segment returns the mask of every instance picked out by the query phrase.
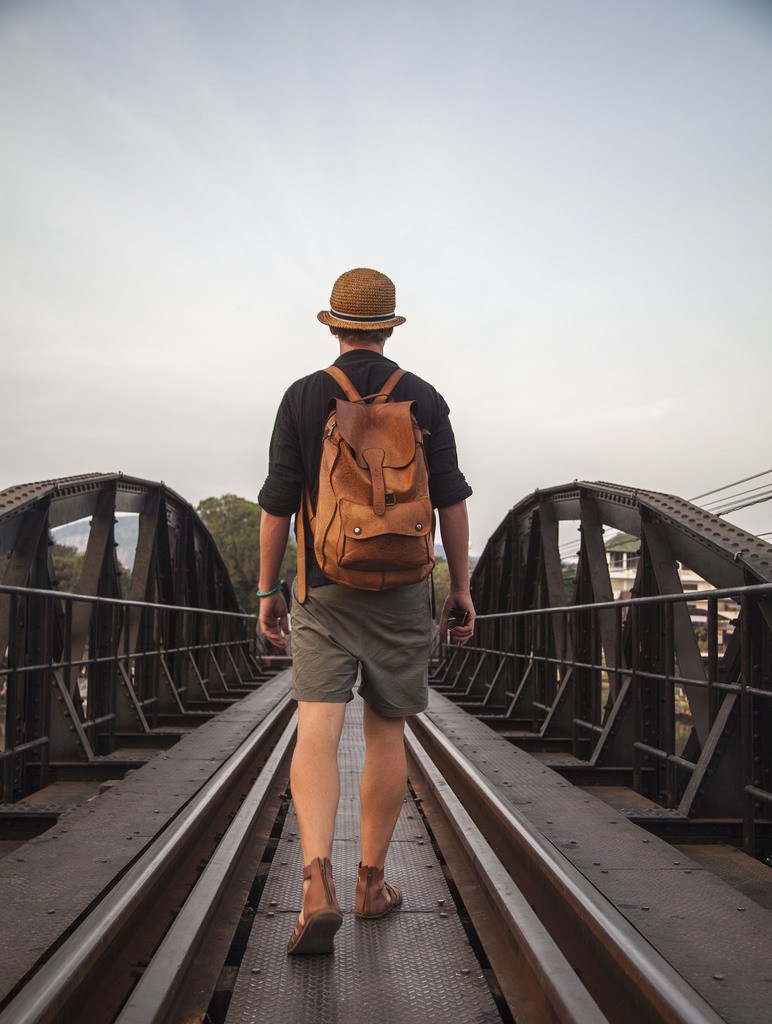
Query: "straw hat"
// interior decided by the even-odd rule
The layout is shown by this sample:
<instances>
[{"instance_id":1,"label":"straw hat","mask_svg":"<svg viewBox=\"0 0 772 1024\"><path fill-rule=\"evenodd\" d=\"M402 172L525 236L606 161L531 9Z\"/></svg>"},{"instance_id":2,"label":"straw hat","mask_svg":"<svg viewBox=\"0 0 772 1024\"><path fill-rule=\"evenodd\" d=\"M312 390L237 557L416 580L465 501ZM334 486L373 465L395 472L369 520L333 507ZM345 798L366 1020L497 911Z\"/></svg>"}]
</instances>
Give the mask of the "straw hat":
<instances>
[{"instance_id":1,"label":"straw hat","mask_svg":"<svg viewBox=\"0 0 772 1024\"><path fill-rule=\"evenodd\" d=\"M327 326L357 330L374 330L399 326L405 322L405 317L395 315L396 297L394 284L387 276L372 269L358 268L343 273L334 283L330 300L330 309L318 312L318 320Z\"/></svg>"}]
</instances>

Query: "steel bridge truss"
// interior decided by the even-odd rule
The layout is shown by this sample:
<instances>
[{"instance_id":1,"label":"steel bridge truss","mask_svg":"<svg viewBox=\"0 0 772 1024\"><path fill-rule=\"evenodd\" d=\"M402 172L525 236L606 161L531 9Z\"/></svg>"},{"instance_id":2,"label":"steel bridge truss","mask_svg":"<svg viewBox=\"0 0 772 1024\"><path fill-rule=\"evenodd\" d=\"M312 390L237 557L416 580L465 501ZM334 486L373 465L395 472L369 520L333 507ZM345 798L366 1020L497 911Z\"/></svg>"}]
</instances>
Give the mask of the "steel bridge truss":
<instances>
[{"instance_id":1,"label":"steel bridge truss","mask_svg":"<svg viewBox=\"0 0 772 1024\"><path fill-rule=\"evenodd\" d=\"M5 741L0 753L3 803L12 803L48 784L53 765L99 762L122 746L142 746L141 737L200 720L238 697L264 677L255 646L255 618L241 613L225 566L210 535L190 505L164 485L112 474L97 474L15 487L0 493L0 552L6 559L0 590L0 689L5 701ZM90 531L79 581L73 594L58 593L50 529L91 516ZM138 540L127 600L122 599L114 529L117 511L138 514Z\"/></svg>"},{"instance_id":2,"label":"steel bridge truss","mask_svg":"<svg viewBox=\"0 0 772 1024\"><path fill-rule=\"evenodd\" d=\"M772 546L679 498L605 483L575 483L534 493L514 507L490 539L473 573L472 588L478 615L474 647L442 649L433 684L517 744L535 750L563 752L562 772L585 785L622 781L663 810L648 811L666 828L668 820L734 825L746 852L768 857L772 854L770 819L772 791ZM630 596L614 600L604 541L605 526L639 538L636 575ZM576 521L581 538L575 577L568 593L560 551L559 523ZM713 586L711 590L684 594L679 567L688 567ZM687 741L677 736L676 721L686 718Z\"/></svg>"}]
</instances>

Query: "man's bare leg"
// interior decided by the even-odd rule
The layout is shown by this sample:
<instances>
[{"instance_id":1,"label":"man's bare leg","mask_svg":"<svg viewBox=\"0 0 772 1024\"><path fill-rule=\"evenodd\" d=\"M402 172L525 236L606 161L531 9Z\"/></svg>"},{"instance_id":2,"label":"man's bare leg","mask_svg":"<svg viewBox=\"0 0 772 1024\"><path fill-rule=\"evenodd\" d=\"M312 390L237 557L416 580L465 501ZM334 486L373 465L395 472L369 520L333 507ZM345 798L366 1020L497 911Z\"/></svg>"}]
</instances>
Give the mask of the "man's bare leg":
<instances>
[{"instance_id":1,"label":"man's bare leg","mask_svg":"<svg viewBox=\"0 0 772 1024\"><path fill-rule=\"evenodd\" d=\"M297 741L292 761L290 780L293 801L298 819L304 864L308 865L316 858L331 858L336 815L339 801L340 787L337 752L344 721L346 704L299 701ZM309 887L306 881L304 891Z\"/></svg>"},{"instance_id":2,"label":"man's bare leg","mask_svg":"<svg viewBox=\"0 0 772 1024\"><path fill-rule=\"evenodd\" d=\"M404 718L389 718L379 715L365 702L364 709L364 732L366 744L366 754L360 785L361 817L361 864L383 869L391 837L404 801L407 781L407 774L404 738Z\"/></svg>"}]
</instances>

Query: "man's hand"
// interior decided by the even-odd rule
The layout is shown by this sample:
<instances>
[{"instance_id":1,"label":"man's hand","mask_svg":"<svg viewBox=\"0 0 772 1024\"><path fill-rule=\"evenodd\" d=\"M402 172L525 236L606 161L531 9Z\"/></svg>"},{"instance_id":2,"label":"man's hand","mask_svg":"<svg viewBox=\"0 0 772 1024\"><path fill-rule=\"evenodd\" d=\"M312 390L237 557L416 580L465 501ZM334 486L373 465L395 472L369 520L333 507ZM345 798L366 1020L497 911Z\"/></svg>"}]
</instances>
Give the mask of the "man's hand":
<instances>
[{"instance_id":1,"label":"man's hand","mask_svg":"<svg viewBox=\"0 0 772 1024\"><path fill-rule=\"evenodd\" d=\"M451 592L444 603L440 624L440 629L444 635L448 630L450 611L454 608L468 613L466 624L455 624L450 632L450 642L459 645L465 645L471 638L474 631L475 611L471 596L468 591L462 592Z\"/></svg>"},{"instance_id":2,"label":"man's hand","mask_svg":"<svg viewBox=\"0 0 772 1024\"><path fill-rule=\"evenodd\" d=\"M261 632L270 643L279 648L286 649L287 643L285 637L289 636L290 631L287 605L283 595L280 591L269 596L260 599L259 616L259 624Z\"/></svg>"}]
</instances>

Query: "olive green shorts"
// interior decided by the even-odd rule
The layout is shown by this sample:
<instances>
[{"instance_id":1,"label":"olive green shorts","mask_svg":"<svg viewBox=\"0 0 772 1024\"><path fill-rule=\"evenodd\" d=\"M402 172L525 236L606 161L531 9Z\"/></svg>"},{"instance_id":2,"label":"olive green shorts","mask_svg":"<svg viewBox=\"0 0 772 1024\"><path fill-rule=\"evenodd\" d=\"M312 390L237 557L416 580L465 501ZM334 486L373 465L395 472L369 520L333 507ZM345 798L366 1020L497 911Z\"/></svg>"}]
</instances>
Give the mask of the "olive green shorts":
<instances>
[{"instance_id":1,"label":"olive green shorts","mask_svg":"<svg viewBox=\"0 0 772 1024\"><path fill-rule=\"evenodd\" d=\"M415 714L425 709L428 703L428 661L433 632L428 583L426 579L418 584L381 591L366 591L335 584L309 589L305 605L298 604L296 582L293 588L292 618L293 698L300 701L344 703L352 699L354 686L360 677L359 694L375 712L386 717L401 717Z\"/></svg>"}]
</instances>

